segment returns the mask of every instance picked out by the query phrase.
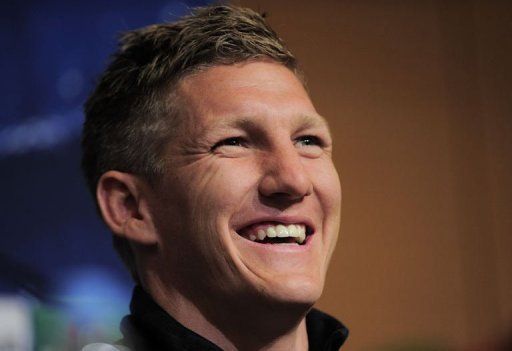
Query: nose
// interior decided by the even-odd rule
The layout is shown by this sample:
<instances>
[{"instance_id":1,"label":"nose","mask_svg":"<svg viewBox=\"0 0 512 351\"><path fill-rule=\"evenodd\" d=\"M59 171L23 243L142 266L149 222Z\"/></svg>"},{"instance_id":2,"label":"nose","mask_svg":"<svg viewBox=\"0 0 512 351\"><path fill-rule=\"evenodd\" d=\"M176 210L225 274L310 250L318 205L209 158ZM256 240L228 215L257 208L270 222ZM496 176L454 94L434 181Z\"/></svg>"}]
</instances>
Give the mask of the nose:
<instances>
[{"instance_id":1,"label":"nose","mask_svg":"<svg viewBox=\"0 0 512 351\"><path fill-rule=\"evenodd\" d=\"M302 160L295 146L291 143L283 146L267 151L261 161L261 166L263 170L263 175L259 184L259 194L267 200L283 202L295 202L300 201L306 196L310 195L312 191L312 183L308 173L305 168Z\"/></svg>"}]
</instances>

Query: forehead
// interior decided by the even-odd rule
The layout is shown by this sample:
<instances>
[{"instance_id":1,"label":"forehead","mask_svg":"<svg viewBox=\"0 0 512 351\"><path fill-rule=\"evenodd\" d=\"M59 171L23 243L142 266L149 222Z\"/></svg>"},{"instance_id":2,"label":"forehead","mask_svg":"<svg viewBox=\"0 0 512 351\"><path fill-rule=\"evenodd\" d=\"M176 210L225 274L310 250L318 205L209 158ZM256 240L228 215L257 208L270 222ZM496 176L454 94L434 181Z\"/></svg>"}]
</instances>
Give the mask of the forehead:
<instances>
[{"instance_id":1,"label":"forehead","mask_svg":"<svg viewBox=\"0 0 512 351\"><path fill-rule=\"evenodd\" d=\"M302 126L326 126L325 120L318 115L302 83L292 71L280 64L269 61L256 61L232 65L216 66L187 77L180 84L177 90L182 103L186 111L186 120L196 129L212 125L223 126L249 127L270 120L290 124L298 124Z\"/></svg>"}]
</instances>

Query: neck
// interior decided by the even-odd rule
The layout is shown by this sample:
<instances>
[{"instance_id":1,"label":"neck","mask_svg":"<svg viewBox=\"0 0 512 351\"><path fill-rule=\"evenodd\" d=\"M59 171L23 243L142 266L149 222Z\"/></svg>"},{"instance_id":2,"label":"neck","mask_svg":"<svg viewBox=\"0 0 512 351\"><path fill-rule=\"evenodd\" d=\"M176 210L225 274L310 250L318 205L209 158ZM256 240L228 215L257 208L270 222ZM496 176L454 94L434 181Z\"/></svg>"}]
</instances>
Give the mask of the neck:
<instances>
[{"instance_id":1,"label":"neck","mask_svg":"<svg viewBox=\"0 0 512 351\"><path fill-rule=\"evenodd\" d=\"M159 284L151 284L145 288L158 304L184 326L209 340L224 350L228 351L235 350L284 350L308 350L308 343L305 316L310 307L306 306L297 306L259 301L253 299L237 302L231 300L213 304L210 297L205 299L204 295L193 301L174 289L170 289L166 286Z\"/></svg>"}]
</instances>

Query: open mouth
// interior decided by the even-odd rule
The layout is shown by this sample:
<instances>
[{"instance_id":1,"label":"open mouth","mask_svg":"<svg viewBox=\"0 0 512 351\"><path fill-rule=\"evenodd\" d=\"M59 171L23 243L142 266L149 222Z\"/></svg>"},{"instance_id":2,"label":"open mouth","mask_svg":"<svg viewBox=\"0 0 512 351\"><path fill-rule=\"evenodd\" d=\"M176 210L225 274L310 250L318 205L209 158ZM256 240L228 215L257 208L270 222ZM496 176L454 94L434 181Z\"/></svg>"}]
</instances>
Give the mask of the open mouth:
<instances>
[{"instance_id":1,"label":"open mouth","mask_svg":"<svg viewBox=\"0 0 512 351\"><path fill-rule=\"evenodd\" d=\"M266 222L262 223L257 223L243 228L237 231L239 235L251 241L263 244L293 244L304 245L307 241L308 237L313 234L313 229L303 223L287 224L276 222Z\"/></svg>"}]
</instances>

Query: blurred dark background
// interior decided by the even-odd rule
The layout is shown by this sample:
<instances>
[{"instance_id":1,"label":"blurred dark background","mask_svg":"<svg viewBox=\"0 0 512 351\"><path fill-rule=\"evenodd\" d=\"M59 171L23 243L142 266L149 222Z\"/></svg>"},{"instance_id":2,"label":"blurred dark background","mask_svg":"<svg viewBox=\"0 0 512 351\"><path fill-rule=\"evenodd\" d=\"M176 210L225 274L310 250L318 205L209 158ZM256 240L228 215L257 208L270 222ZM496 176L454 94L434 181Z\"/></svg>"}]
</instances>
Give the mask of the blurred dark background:
<instances>
[{"instance_id":1,"label":"blurred dark background","mask_svg":"<svg viewBox=\"0 0 512 351\"><path fill-rule=\"evenodd\" d=\"M0 191L2 198L0 205L0 294L6 296L23 296L31 311L41 311L34 320L40 322L39 329L30 337L35 348L49 350L74 349L82 339L114 337L120 317L127 312L132 283L111 245L111 237L96 212L91 195L87 192L80 168L80 135L83 119L82 106L116 46L117 38L121 32L157 22L175 19L189 12L189 8L206 4L207 0L175 1L164 0L140 1L72 1L51 0L47 1L2 1L0 7L0 73L2 82L0 86ZM4 305L0 304L0 334L0 350L11 342L6 335L22 328L23 322L17 321L24 312L15 312L17 304L6 298ZM65 336L72 340L56 340L48 336L62 328Z\"/></svg>"}]
</instances>

